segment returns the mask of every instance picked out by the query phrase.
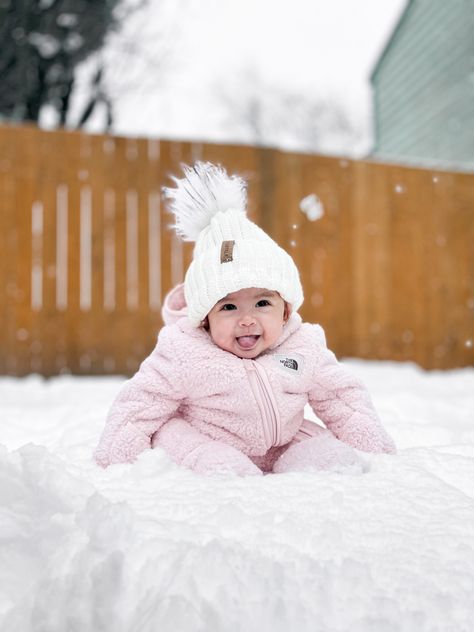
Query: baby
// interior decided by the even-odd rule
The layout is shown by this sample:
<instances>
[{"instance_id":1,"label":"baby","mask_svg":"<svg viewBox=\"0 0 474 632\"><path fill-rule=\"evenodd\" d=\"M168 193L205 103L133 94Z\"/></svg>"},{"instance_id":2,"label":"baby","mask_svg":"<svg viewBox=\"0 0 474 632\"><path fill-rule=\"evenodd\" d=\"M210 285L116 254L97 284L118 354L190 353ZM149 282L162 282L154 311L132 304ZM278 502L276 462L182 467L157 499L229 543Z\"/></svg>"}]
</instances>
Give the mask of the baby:
<instances>
[{"instance_id":1,"label":"baby","mask_svg":"<svg viewBox=\"0 0 474 632\"><path fill-rule=\"evenodd\" d=\"M184 178L175 180L176 188L164 190L176 219L176 231L186 240L195 241L194 256L183 283L168 294L163 309L164 326L160 331L155 349L121 390L110 411L94 458L104 467L113 463L130 462L147 447L162 448L174 462L201 474L229 471L242 476L309 470L363 471L364 465L357 451L395 453L394 442L382 427L365 387L338 362L327 347L321 326L302 322L297 311L304 299L298 271L291 257L246 216L246 184L239 176L229 176L221 166L199 162L192 168L184 166ZM304 407L308 402L325 427L304 419Z\"/></svg>"}]
</instances>

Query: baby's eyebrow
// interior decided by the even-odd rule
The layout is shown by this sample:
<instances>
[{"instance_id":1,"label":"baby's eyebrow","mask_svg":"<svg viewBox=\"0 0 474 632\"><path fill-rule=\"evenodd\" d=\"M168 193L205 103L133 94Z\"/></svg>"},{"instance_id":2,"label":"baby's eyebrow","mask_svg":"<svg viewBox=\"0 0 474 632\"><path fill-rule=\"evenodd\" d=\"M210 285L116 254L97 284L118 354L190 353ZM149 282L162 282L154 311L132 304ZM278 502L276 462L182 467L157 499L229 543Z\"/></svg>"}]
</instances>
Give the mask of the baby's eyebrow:
<instances>
[{"instance_id":1,"label":"baby's eyebrow","mask_svg":"<svg viewBox=\"0 0 474 632\"><path fill-rule=\"evenodd\" d=\"M230 300L233 300L229 298L229 295L228 295L224 297L218 301L217 302L216 304L219 304Z\"/></svg>"},{"instance_id":2,"label":"baby's eyebrow","mask_svg":"<svg viewBox=\"0 0 474 632\"><path fill-rule=\"evenodd\" d=\"M269 297L273 297L277 294L273 291L264 291L259 293L254 297L256 298Z\"/></svg>"}]
</instances>

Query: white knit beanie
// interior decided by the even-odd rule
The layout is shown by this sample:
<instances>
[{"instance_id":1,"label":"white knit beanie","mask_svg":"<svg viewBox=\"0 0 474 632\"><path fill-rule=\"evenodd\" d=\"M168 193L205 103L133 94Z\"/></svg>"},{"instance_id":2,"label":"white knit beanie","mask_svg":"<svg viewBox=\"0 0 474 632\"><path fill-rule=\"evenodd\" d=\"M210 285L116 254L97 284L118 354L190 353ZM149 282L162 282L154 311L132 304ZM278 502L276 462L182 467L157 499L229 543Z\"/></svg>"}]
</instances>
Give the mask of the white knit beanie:
<instances>
[{"instance_id":1,"label":"white knit beanie","mask_svg":"<svg viewBox=\"0 0 474 632\"><path fill-rule=\"evenodd\" d=\"M192 167L183 165L184 179L173 178L177 188L164 188L165 197L169 200L169 207L175 216L175 229L184 241L195 241L194 255L185 277L185 295L188 311L188 317L193 325L198 327L217 302L228 294L246 288L254 287L277 291L295 312L303 303L303 293L298 271L292 257L246 216L247 195L245 181L236 175L229 176L223 168L208 162L198 162Z\"/></svg>"}]
</instances>

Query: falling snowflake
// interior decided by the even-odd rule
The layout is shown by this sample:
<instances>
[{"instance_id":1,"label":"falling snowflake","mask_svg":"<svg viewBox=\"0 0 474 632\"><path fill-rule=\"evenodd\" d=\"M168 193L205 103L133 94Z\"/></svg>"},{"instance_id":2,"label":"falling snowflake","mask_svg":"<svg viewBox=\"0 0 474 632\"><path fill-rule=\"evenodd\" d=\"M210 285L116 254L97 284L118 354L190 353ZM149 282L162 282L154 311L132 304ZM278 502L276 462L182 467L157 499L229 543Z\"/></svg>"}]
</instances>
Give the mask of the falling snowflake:
<instances>
[{"instance_id":1,"label":"falling snowflake","mask_svg":"<svg viewBox=\"0 0 474 632\"><path fill-rule=\"evenodd\" d=\"M299 206L302 212L305 213L309 221L314 221L318 220L324 216L324 209L323 205L321 201L316 194L310 194L302 199Z\"/></svg>"}]
</instances>

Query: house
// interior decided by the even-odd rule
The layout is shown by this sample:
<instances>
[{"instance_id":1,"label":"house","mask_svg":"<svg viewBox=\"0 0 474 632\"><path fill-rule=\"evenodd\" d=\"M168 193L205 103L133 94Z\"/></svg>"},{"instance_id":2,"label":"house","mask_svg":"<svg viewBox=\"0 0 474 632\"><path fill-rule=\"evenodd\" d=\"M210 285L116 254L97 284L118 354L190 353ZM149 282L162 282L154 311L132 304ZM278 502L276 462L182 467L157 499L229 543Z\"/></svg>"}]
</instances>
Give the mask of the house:
<instances>
[{"instance_id":1,"label":"house","mask_svg":"<svg viewBox=\"0 0 474 632\"><path fill-rule=\"evenodd\" d=\"M375 120L373 157L389 161L429 164L464 170L474 170L474 0L409 0L394 31L380 57L371 76L374 98L374 114Z\"/></svg>"}]
</instances>

